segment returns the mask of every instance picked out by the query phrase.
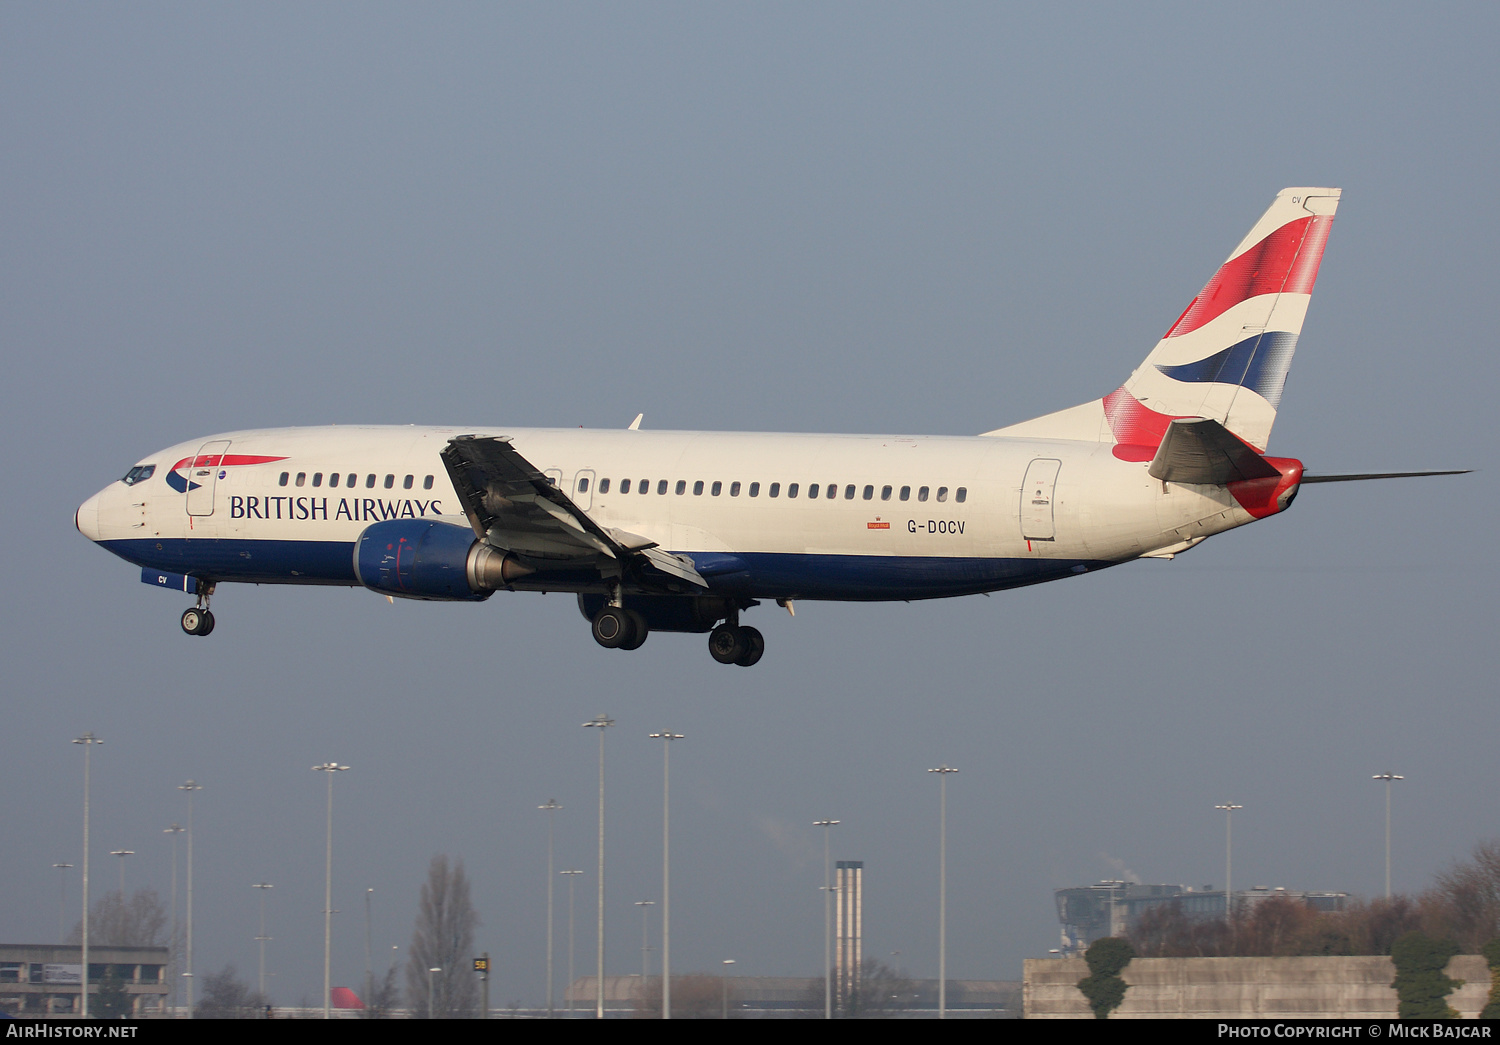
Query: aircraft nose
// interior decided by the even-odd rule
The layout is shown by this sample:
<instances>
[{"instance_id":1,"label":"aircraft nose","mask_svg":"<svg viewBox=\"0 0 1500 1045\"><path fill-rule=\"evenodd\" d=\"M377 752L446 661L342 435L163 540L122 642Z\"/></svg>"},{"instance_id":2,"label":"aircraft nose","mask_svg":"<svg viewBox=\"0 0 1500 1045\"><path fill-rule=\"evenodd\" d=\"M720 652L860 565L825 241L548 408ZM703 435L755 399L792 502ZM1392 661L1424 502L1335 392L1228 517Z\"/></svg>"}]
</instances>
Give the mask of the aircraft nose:
<instances>
[{"instance_id":1,"label":"aircraft nose","mask_svg":"<svg viewBox=\"0 0 1500 1045\"><path fill-rule=\"evenodd\" d=\"M90 540L96 542L100 539L99 518L99 504L102 492L87 499L77 510L75 514L75 525L80 532Z\"/></svg>"}]
</instances>

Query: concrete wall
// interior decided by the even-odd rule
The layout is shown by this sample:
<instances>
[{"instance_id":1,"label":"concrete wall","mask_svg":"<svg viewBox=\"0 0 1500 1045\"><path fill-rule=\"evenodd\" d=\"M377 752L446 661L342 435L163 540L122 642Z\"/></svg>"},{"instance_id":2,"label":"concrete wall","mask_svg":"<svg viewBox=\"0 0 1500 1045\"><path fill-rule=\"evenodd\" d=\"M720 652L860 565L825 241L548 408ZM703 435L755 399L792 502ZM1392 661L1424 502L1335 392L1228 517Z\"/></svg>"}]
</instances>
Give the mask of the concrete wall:
<instances>
[{"instance_id":1,"label":"concrete wall","mask_svg":"<svg viewBox=\"0 0 1500 1045\"><path fill-rule=\"evenodd\" d=\"M1360 957L1214 958L1136 958L1120 974L1129 986L1124 1001L1110 1018L1359 1018L1396 1018L1398 997L1390 985L1396 972L1389 956ZM1025 960L1023 998L1025 1019L1094 1018L1076 982L1090 974L1083 958ZM1448 1003L1465 1017L1474 1018L1489 998L1490 974L1482 956L1456 956L1446 969L1448 976L1467 982L1448 996Z\"/></svg>"}]
</instances>

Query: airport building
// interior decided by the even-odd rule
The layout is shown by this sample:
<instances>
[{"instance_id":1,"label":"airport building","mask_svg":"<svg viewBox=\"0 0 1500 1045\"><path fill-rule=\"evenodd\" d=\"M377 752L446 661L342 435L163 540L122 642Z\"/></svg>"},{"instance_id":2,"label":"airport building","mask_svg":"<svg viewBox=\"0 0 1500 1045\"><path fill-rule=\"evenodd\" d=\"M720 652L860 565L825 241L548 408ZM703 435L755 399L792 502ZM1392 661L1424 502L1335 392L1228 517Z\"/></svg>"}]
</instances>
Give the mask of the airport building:
<instances>
[{"instance_id":1,"label":"airport building","mask_svg":"<svg viewBox=\"0 0 1500 1045\"><path fill-rule=\"evenodd\" d=\"M67 1016L81 1013L82 952L80 945L0 944L0 1009L12 1016ZM100 988L107 977L118 977L131 1004L132 1014L137 1017L162 1013L169 991L166 973L169 952L167 947L122 947L91 945L88 982L91 1014L95 1014Z\"/></svg>"},{"instance_id":2,"label":"airport building","mask_svg":"<svg viewBox=\"0 0 1500 1045\"><path fill-rule=\"evenodd\" d=\"M1181 885L1145 884L1106 880L1091 886L1059 889L1054 892L1061 929L1061 954L1065 956L1081 955L1088 945L1100 938L1126 935L1137 919L1146 912L1164 904L1176 905L1189 919L1222 920L1225 916L1225 892L1206 885L1199 889ZM1284 888L1256 887L1248 890L1236 890L1233 895L1236 910L1243 914L1250 912L1255 905L1273 897L1280 896L1303 902L1318 910L1330 912L1343 910L1348 901L1348 893L1291 891Z\"/></svg>"}]
</instances>

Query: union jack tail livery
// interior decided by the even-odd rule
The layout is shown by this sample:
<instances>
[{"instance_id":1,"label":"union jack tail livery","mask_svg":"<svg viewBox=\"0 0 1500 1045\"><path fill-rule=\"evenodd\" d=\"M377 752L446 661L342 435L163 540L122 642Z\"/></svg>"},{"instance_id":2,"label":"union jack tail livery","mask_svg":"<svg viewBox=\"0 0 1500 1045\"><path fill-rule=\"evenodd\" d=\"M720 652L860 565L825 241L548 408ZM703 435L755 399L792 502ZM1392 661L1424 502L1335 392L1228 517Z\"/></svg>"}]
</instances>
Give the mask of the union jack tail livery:
<instances>
[{"instance_id":1,"label":"union jack tail livery","mask_svg":"<svg viewBox=\"0 0 1500 1045\"><path fill-rule=\"evenodd\" d=\"M1114 444L1114 455L1126 461L1152 461L1172 420L1184 417L1215 420L1257 451L1265 450L1341 192L1338 188L1285 188L1126 382L1101 400L987 434L1100 439Z\"/></svg>"}]
</instances>

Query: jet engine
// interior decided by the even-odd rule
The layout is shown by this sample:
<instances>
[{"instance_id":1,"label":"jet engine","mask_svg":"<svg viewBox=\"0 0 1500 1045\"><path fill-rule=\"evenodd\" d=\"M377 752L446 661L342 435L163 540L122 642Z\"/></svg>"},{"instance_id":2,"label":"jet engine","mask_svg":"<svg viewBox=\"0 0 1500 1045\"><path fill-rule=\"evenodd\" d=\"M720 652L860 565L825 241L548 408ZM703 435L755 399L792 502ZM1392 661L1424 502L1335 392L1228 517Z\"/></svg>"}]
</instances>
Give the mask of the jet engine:
<instances>
[{"instance_id":1,"label":"jet engine","mask_svg":"<svg viewBox=\"0 0 1500 1045\"><path fill-rule=\"evenodd\" d=\"M482 601L517 578L534 572L504 551L475 539L470 528L429 520L390 520L373 524L362 531L354 546L354 570L361 584L383 595L431 601Z\"/></svg>"}]
</instances>

